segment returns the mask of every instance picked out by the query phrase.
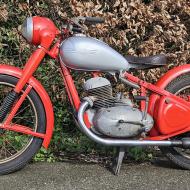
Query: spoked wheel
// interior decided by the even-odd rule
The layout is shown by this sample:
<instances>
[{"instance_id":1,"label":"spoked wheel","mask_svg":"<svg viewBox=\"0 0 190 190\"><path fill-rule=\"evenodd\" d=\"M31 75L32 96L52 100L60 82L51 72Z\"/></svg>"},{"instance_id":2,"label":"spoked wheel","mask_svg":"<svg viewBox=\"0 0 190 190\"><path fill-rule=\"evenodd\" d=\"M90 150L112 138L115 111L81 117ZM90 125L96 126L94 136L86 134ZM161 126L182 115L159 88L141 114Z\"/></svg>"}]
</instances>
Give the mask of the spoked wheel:
<instances>
[{"instance_id":1,"label":"spoked wheel","mask_svg":"<svg viewBox=\"0 0 190 190\"><path fill-rule=\"evenodd\" d=\"M40 148L42 144L42 138L35 137L21 133L4 129L0 129L0 174L7 174L15 171L20 169L26 165L37 152ZM10 126L14 124L26 126L36 132L43 133L45 132L45 128L46 120L44 108L40 98L32 88L31 90L16 113L10 124ZM6 75L0 75L0 105L2 105L2 102L9 92L13 90L18 81L18 79L14 77ZM21 94L22 95L23 91Z\"/></svg>"},{"instance_id":2,"label":"spoked wheel","mask_svg":"<svg viewBox=\"0 0 190 190\"><path fill-rule=\"evenodd\" d=\"M177 147L160 147L160 149L167 157L170 160L175 164L185 169L189 169L190 171L190 149L186 149ZM190 74L183 75L177 78L169 84L166 88L166 90L178 96L179 96L187 101L190 101ZM189 137L190 139L190 132L183 134L175 137L171 139L178 139L178 140L182 138Z\"/></svg>"}]
</instances>

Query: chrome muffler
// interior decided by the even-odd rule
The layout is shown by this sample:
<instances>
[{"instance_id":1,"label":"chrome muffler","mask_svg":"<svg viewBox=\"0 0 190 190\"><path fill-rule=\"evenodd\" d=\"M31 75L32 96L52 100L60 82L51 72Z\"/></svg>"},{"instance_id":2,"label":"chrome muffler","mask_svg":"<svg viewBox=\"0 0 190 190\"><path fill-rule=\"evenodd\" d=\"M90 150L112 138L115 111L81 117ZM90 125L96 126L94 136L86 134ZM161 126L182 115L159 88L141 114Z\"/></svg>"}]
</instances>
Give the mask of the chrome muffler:
<instances>
[{"instance_id":1,"label":"chrome muffler","mask_svg":"<svg viewBox=\"0 0 190 190\"><path fill-rule=\"evenodd\" d=\"M129 146L165 146L170 147L168 146L179 147L190 148L190 141L189 139L175 140L161 140L163 141L157 140L129 140L119 139L103 138L99 136L94 133L89 129L86 127L83 117L84 119L84 114L87 109L90 105L91 108L93 106L93 102L89 99L85 99L85 101L81 103L78 113L78 121L79 127L83 133L87 136L92 140L100 144L102 144L108 146L116 146L120 147Z\"/></svg>"}]
</instances>

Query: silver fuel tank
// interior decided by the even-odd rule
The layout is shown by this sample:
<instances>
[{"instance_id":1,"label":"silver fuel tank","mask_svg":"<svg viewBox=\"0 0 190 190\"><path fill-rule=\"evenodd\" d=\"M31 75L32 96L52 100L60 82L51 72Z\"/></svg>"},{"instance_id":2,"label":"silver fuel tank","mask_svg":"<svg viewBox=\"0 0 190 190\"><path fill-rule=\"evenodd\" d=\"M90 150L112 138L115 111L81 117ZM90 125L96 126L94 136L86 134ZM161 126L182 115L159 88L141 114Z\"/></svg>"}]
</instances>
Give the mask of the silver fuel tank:
<instances>
[{"instance_id":1,"label":"silver fuel tank","mask_svg":"<svg viewBox=\"0 0 190 190\"><path fill-rule=\"evenodd\" d=\"M120 54L105 43L101 41L94 38L82 36L74 36L76 37L71 37L62 42L61 46L60 47L60 58L63 63L68 67L72 69L78 70L95 71L118 71L125 70L125 71L129 69L129 64L125 58Z\"/></svg>"}]
</instances>

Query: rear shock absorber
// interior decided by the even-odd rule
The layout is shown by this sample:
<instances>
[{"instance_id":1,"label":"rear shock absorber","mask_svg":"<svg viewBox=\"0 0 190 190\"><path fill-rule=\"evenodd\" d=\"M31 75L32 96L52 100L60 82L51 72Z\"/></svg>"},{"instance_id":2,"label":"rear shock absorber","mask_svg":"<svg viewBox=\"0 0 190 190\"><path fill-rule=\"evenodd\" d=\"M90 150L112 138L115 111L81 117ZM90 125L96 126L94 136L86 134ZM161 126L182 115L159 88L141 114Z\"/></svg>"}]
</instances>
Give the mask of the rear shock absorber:
<instances>
[{"instance_id":1,"label":"rear shock absorber","mask_svg":"<svg viewBox=\"0 0 190 190\"><path fill-rule=\"evenodd\" d=\"M13 105L17 99L19 95L19 94L14 91L11 91L6 97L3 102L0 109L0 123L3 122L3 121L7 115L10 111Z\"/></svg>"}]
</instances>

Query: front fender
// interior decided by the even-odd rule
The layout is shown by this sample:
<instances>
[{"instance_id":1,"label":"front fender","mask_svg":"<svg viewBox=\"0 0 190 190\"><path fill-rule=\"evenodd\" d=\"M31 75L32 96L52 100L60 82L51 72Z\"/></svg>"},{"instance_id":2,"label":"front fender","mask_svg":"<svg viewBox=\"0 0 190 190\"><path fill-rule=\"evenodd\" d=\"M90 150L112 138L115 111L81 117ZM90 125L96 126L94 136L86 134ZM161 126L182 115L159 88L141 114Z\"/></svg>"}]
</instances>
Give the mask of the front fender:
<instances>
[{"instance_id":1,"label":"front fender","mask_svg":"<svg viewBox=\"0 0 190 190\"><path fill-rule=\"evenodd\" d=\"M41 99L45 110L46 116L46 132L45 137L43 141L43 144L44 148L48 148L53 132L54 126L54 118L53 107L50 99L49 96L46 91L38 80L33 77L31 77L28 82L28 84L30 84L39 96ZM23 71L20 69L12 66L6 65L0 65L0 74L4 74L16 77L17 78L21 78L22 74Z\"/></svg>"},{"instance_id":2,"label":"front fender","mask_svg":"<svg viewBox=\"0 0 190 190\"><path fill-rule=\"evenodd\" d=\"M155 85L156 86L162 89L165 89L170 82L181 75L182 75L186 73L190 72L190 64L184 64L186 65L182 65L174 68L170 70L159 79ZM156 103L160 96L156 94L152 94L150 97L149 104L148 112L153 116L154 114L155 109L156 111L156 106L155 108ZM153 136L158 135L158 132L155 131L155 127L151 132L151 134L149 135Z\"/></svg>"}]
</instances>

